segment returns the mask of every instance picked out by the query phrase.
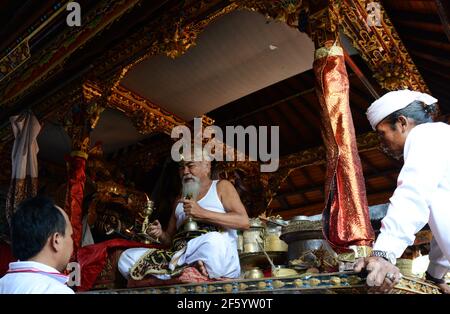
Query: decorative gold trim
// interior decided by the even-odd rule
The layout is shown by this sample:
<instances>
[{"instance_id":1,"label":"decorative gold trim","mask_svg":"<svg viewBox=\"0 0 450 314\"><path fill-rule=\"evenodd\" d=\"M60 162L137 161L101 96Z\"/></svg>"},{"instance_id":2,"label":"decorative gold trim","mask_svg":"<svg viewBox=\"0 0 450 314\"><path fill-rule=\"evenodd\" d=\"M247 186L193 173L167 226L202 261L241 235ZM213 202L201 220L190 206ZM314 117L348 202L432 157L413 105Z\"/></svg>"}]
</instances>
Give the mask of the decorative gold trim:
<instances>
[{"instance_id":1,"label":"decorative gold trim","mask_svg":"<svg viewBox=\"0 0 450 314\"><path fill-rule=\"evenodd\" d=\"M25 62L29 60L31 56L28 38L18 45L16 47L0 60L0 82L8 77L17 69L22 66Z\"/></svg>"},{"instance_id":2,"label":"decorative gold trim","mask_svg":"<svg viewBox=\"0 0 450 314\"><path fill-rule=\"evenodd\" d=\"M315 51L315 60L330 56L343 56L344 54L343 50L341 47L337 46L333 46L330 48L324 47L320 48Z\"/></svg>"},{"instance_id":3,"label":"decorative gold trim","mask_svg":"<svg viewBox=\"0 0 450 314\"><path fill-rule=\"evenodd\" d=\"M316 0L314 1L309 1L305 9L308 15L308 26L306 31L314 42L316 49L324 47L330 47L341 44L338 41L339 13L339 4L334 0Z\"/></svg>"},{"instance_id":4,"label":"decorative gold trim","mask_svg":"<svg viewBox=\"0 0 450 314\"><path fill-rule=\"evenodd\" d=\"M143 134L148 134L154 132L162 132L170 135L173 128L179 125L185 125L184 121L173 114L166 111L142 97L130 91L121 85L113 87L111 94L108 98L107 106L113 108L117 109L125 113L132 121L138 131Z\"/></svg>"},{"instance_id":5,"label":"decorative gold trim","mask_svg":"<svg viewBox=\"0 0 450 314\"><path fill-rule=\"evenodd\" d=\"M88 158L88 154L82 151L72 151L70 154L70 156L75 157L79 157L83 158L87 160Z\"/></svg>"}]
</instances>

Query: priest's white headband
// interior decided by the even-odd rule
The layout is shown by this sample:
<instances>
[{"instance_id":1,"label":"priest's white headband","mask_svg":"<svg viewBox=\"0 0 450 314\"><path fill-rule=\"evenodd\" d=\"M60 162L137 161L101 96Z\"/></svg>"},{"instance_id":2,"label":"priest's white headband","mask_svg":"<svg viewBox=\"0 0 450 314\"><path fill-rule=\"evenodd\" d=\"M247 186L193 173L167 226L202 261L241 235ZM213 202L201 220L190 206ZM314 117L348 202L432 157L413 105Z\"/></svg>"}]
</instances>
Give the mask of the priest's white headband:
<instances>
[{"instance_id":1,"label":"priest's white headband","mask_svg":"<svg viewBox=\"0 0 450 314\"><path fill-rule=\"evenodd\" d=\"M415 101L420 101L424 103L428 106L437 103L437 99L425 93L418 92L406 89L404 90L392 91L387 93L377 100L371 104L366 113L368 119L373 129L376 130L376 126L385 118L396 111L404 108L410 104Z\"/></svg>"}]
</instances>

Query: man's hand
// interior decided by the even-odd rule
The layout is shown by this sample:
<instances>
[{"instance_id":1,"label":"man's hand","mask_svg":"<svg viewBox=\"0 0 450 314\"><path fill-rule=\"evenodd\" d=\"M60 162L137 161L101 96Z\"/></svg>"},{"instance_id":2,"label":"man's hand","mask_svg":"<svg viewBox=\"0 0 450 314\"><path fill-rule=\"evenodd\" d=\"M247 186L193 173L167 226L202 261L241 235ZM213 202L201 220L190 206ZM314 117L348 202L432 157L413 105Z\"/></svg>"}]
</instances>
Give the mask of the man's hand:
<instances>
[{"instance_id":1,"label":"man's hand","mask_svg":"<svg viewBox=\"0 0 450 314\"><path fill-rule=\"evenodd\" d=\"M193 200L189 199L183 199L183 208L186 216L189 217L200 219L202 218L202 215L204 212L206 210L199 206L197 202Z\"/></svg>"},{"instance_id":2,"label":"man's hand","mask_svg":"<svg viewBox=\"0 0 450 314\"><path fill-rule=\"evenodd\" d=\"M147 234L148 233L151 237L158 239L162 237L163 231L160 222L157 220L156 220L149 226Z\"/></svg>"},{"instance_id":3,"label":"man's hand","mask_svg":"<svg viewBox=\"0 0 450 314\"><path fill-rule=\"evenodd\" d=\"M367 270L368 274L366 282L369 287L373 287L375 292L388 293L400 280L402 276L398 268L394 265L384 259L380 257L369 257L365 258L360 258L356 263L354 269L356 272L360 272L364 268Z\"/></svg>"},{"instance_id":4,"label":"man's hand","mask_svg":"<svg viewBox=\"0 0 450 314\"><path fill-rule=\"evenodd\" d=\"M443 294L450 294L450 285L446 283L441 283L443 284L436 284L440 289Z\"/></svg>"}]
</instances>

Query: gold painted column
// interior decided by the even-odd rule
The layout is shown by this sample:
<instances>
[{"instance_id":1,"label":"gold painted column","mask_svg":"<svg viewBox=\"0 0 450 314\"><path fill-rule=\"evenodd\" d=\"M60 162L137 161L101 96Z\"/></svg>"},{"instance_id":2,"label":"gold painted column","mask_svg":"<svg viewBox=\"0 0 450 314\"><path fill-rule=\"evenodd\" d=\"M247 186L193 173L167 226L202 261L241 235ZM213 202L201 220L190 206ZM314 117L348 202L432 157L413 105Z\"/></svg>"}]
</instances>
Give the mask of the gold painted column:
<instances>
[{"instance_id":1,"label":"gold painted column","mask_svg":"<svg viewBox=\"0 0 450 314\"><path fill-rule=\"evenodd\" d=\"M324 236L337 252L346 252L350 248L371 246L374 239L374 233L371 226L362 169L357 147L353 121L349 105L349 82L343 52L339 42L338 29L339 10L333 0L310 1L308 24L308 31L314 42L316 48L313 68L316 78L316 92L320 103L322 136L326 148L327 164L327 169L325 185L325 207L323 213L323 224Z\"/></svg>"},{"instance_id":2,"label":"gold painted column","mask_svg":"<svg viewBox=\"0 0 450 314\"><path fill-rule=\"evenodd\" d=\"M70 219L73 229L74 251L73 255L75 258L79 247L81 246L82 232L82 207L84 195L84 190L86 178L86 161L88 157L88 152L90 140L90 134L98 122L100 113L104 110L104 101L105 97L102 96L102 92L96 84L91 82L85 82L81 88L82 96L72 106L72 111L67 131L72 140L72 152L66 159L68 171L68 179L65 206L64 208Z\"/></svg>"}]
</instances>

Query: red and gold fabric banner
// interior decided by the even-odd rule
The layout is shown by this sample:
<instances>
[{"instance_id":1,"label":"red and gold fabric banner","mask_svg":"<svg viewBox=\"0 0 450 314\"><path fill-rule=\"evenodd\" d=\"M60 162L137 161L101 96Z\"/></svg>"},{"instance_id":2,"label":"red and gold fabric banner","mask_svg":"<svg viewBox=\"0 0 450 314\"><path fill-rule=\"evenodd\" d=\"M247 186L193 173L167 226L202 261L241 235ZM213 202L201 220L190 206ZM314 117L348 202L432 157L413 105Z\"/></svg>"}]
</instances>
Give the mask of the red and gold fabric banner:
<instances>
[{"instance_id":1,"label":"red and gold fabric banner","mask_svg":"<svg viewBox=\"0 0 450 314\"><path fill-rule=\"evenodd\" d=\"M10 117L10 120L15 139L11 155L12 161L12 167L11 180L6 203L6 217L9 224L12 215L20 202L25 199L36 195L38 186L38 167L37 156L39 149L37 141L37 137L41 129L41 125L31 111L27 111L19 115Z\"/></svg>"},{"instance_id":2,"label":"red and gold fabric banner","mask_svg":"<svg viewBox=\"0 0 450 314\"><path fill-rule=\"evenodd\" d=\"M86 164L87 154L79 152L78 155L75 151L71 156L66 159L68 166L68 180L65 206L65 210L69 217L73 229L74 253L75 257L78 249L81 245L82 233L82 213L83 209L82 207L84 195L84 189L86 178L85 168Z\"/></svg>"},{"instance_id":3,"label":"red and gold fabric banner","mask_svg":"<svg viewBox=\"0 0 450 314\"><path fill-rule=\"evenodd\" d=\"M313 68L316 76L316 91L320 103L322 124L322 135L326 149L327 161L327 171L325 185L325 208L323 214L323 225L324 235L337 252L346 252L350 246L371 246L374 239L374 233L371 225L361 164L357 147L353 121L349 105L349 84L342 47L333 46L329 48L321 48L316 51Z\"/></svg>"},{"instance_id":4,"label":"red and gold fabric banner","mask_svg":"<svg viewBox=\"0 0 450 314\"><path fill-rule=\"evenodd\" d=\"M155 244L148 244L122 239L112 239L99 243L82 247L77 251L77 260L80 265L81 271L81 286L77 287L77 291L86 291L91 289L100 274L105 268L108 256L113 250L123 250L131 248L143 247L152 248L160 248L160 246ZM112 270L117 269L117 264L115 265L110 265Z\"/></svg>"}]
</instances>

